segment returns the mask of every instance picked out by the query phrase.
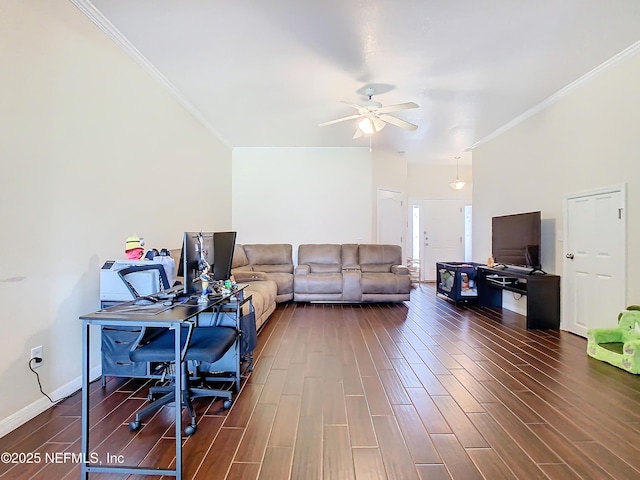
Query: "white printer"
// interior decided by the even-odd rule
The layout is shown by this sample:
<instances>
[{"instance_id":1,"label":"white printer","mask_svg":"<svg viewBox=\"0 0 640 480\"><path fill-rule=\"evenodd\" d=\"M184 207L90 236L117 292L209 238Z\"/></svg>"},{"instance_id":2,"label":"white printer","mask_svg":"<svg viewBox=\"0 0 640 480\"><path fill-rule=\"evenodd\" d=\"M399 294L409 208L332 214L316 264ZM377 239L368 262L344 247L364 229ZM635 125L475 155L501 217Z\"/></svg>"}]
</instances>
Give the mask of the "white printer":
<instances>
[{"instance_id":1,"label":"white printer","mask_svg":"<svg viewBox=\"0 0 640 480\"><path fill-rule=\"evenodd\" d=\"M130 287L132 287L139 296L150 295L163 290L163 286L161 280L161 271L165 273L165 267L161 262L155 260L109 260L105 262L100 271L100 302L116 302L129 301L135 299L134 294ZM126 275L126 282L121 271L126 270L131 272Z\"/></svg>"}]
</instances>

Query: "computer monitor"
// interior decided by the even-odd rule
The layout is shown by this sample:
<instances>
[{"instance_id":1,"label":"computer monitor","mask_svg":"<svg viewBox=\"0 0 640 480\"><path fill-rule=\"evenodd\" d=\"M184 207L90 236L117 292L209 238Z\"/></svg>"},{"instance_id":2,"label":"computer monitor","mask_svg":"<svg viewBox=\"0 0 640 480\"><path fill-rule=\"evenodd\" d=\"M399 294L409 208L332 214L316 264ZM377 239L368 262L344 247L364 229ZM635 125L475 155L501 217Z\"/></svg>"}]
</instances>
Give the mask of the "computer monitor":
<instances>
[{"instance_id":1,"label":"computer monitor","mask_svg":"<svg viewBox=\"0 0 640 480\"><path fill-rule=\"evenodd\" d=\"M236 232L214 232L213 280L228 280L231 276L231 270L234 251L236 238Z\"/></svg>"},{"instance_id":2,"label":"computer monitor","mask_svg":"<svg viewBox=\"0 0 640 480\"><path fill-rule=\"evenodd\" d=\"M214 262L214 234L211 232L184 232L182 249L178 272L178 276L183 276L183 290L184 294L190 295L201 291L199 275L202 272L205 261L211 267Z\"/></svg>"}]
</instances>

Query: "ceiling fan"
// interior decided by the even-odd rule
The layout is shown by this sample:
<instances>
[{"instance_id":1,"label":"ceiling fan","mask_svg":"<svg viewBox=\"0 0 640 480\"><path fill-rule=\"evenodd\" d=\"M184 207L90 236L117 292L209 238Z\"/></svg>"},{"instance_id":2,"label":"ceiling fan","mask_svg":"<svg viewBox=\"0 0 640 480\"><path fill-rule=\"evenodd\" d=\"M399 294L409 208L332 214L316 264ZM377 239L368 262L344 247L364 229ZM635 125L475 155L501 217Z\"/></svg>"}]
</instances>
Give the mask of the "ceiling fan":
<instances>
[{"instance_id":1,"label":"ceiling fan","mask_svg":"<svg viewBox=\"0 0 640 480\"><path fill-rule=\"evenodd\" d=\"M350 115L319 124L320 127L358 118L357 122L358 126L353 138L358 138L364 134L371 135L378 132L384 128L387 122L394 125L407 130L413 131L417 129L417 125L411 123L388 114L388 113L403 110L417 108L420 106L413 102L408 102L399 104L384 106L380 103L371 99L375 93L375 89L371 88L367 88L365 92L369 99L361 104L344 101L342 102L358 110L357 114Z\"/></svg>"}]
</instances>

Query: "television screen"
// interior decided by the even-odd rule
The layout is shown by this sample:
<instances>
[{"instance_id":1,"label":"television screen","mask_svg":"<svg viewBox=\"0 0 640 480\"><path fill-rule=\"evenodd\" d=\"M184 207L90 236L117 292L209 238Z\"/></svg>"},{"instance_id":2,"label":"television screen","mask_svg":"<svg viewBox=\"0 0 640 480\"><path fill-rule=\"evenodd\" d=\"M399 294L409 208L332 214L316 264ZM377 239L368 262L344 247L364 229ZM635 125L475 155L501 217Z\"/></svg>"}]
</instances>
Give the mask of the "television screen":
<instances>
[{"instance_id":1,"label":"television screen","mask_svg":"<svg viewBox=\"0 0 640 480\"><path fill-rule=\"evenodd\" d=\"M495 262L499 264L536 268L541 269L540 251L541 235L541 211L492 217L492 254Z\"/></svg>"}]
</instances>

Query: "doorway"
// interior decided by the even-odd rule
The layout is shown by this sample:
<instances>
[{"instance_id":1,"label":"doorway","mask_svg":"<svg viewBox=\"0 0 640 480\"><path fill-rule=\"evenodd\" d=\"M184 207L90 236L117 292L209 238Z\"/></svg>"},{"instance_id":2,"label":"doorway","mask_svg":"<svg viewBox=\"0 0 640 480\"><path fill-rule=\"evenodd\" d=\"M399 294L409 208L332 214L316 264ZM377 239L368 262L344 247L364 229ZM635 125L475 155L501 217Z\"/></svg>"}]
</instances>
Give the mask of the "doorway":
<instances>
[{"instance_id":1,"label":"doorway","mask_svg":"<svg viewBox=\"0 0 640 480\"><path fill-rule=\"evenodd\" d=\"M566 196L564 201L565 233L564 239L565 251L563 274L563 315L562 328L585 338L589 328L616 328L618 313L626 308L626 194L624 185L600 190Z\"/></svg>"},{"instance_id":2,"label":"doorway","mask_svg":"<svg viewBox=\"0 0 640 480\"><path fill-rule=\"evenodd\" d=\"M470 261L471 223L471 210L470 199L413 199L410 206L411 224L411 258L419 260L421 281L430 282L436 282L436 262L443 261Z\"/></svg>"}]
</instances>

